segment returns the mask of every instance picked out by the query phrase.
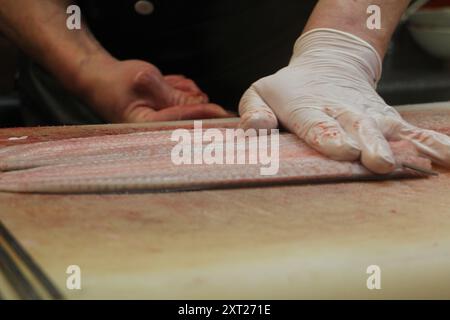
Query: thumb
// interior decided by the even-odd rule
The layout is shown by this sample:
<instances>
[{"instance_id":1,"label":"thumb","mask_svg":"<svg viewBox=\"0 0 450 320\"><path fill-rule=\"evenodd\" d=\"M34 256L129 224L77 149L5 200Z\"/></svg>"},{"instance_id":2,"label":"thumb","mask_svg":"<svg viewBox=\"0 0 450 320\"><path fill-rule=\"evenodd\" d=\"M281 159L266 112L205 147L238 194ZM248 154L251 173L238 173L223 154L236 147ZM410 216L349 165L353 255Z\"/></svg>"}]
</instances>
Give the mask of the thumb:
<instances>
[{"instance_id":1,"label":"thumb","mask_svg":"<svg viewBox=\"0 0 450 320\"><path fill-rule=\"evenodd\" d=\"M144 70L137 74L134 80L134 88L136 93L142 96L149 98L153 102L152 105L155 109L161 109L169 106L171 102L169 97L171 97L173 90L167 83L159 72L153 72L150 70Z\"/></svg>"},{"instance_id":2,"label":"thumb","mask_svg":"<svg viewBox=\"0 0 450 320\"><path fill-rule=\"evenodd\" d=\"M125 121L131 123L139 123L161 121L169 121L192 120L204 119L221 118L226 118L230 116L226 110L219 106L214 104L203 104L181 105L166 108L162 110L156 111L143 104L138 104L130 108L132 109L125 115Z\"/></svg>"},{"instance_id":3,"label":"thumb","mask_svg":"<svg viewBox=\"0 0 450 320\"><path fill-rule=\"evenodd\" d=\"M123 119L121 119L121 122L128 123L143 123L152 121L155 116L157 112L143 102L136 102L138 103L134 103L127 107L123 115Z\"/></svg>"},{"instance_id":4,"label":"thumb","mask_svg":"<svg viewBox=\"0 0 450 320\"><path fill-rule=\"evenodd\" d=\"M172 87L168 81L158 72L141 71L136 77L134 86L137 93L142 95L153 102L152 107L156 110L160 110L169 107L179 105L204 104L208 103L209 101L208 97L201 91L196 92L194 91L185 91ZM193 86L193 81L189 85ZM188 83L186 79L185 84Z\"/></svg>"},{"instance_id":5,"label":"thumb","mask_svg":"<svg viewBox=\"0 0 450 320\"><path fill-rule=\"evenodd\" d=\"M278 126L278 122L276 117L274 113L271 109L265 102L256 90L254 86L251 86L244 94L240 101L239 108L239 112L241 116L239 127L245 129L276 129Z\"/></svg>"}]
</instances>

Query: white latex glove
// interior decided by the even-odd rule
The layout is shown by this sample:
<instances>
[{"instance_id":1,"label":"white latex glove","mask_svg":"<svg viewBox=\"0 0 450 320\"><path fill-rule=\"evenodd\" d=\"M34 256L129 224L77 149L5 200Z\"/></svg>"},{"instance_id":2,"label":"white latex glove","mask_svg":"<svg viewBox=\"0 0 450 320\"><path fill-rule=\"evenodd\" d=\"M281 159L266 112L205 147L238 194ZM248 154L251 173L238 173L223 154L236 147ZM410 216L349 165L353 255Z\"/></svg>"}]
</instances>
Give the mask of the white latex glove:
<instances>
[{"instance_id":1,"label":"white latex glove","mask_svg":"<svg viewBox=\"0 0 450 320\"><path fill-rule=\"evenodd\" d=\"M387 173L393 171L397 166L387 140L410 140L422 154L430 158L435 162L446 166L450 166L450 137L433 131L420 129L404 121L396 110L385 103L375 90L382 71L382 62L376 50L367 42L351 34L332 29L314 29L301 36L295 46L293 56L289 65L275 74L260 80L253 84L244 95L240 104L241 128L272 129L278 126L277 118L285 128L295 133L313 148L334 160L355 160L360 159L367 168L376 173Z\"/></svg>"}]
</instances>

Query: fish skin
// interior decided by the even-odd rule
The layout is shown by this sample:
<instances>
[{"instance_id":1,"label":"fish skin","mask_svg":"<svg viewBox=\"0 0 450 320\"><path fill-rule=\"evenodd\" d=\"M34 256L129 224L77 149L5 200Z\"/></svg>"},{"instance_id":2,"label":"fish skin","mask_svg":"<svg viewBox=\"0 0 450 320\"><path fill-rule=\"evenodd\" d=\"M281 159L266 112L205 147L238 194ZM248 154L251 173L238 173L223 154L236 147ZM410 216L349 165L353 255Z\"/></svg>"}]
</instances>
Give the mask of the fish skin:
<instances>
[{"instance_id":1,"label":"fish skin","mask_svg":"<svg viewBox=\"0 0 450 320\"><path fill-rule=\"evenodd\" d=\"M0 171L6 171L24 169L47 165L78 162L84 159L91 160L96 157L100 160L110 157L130 156L137 153L143 153L151 147L156 145L162 141L156 139L160 134L153 132L138 133L118 135L108 135L99 137L95 137L68 139L35 143L8 147L0 149Z\"/></svg>"},{"instance_id":2,"label":"fish skin","mask_svg":"<svg viewBox=\"0 0 450 320\"><path fill-rule=\"evenodd\" d=\"M24 193L95 193L141 191L171 191L270 185L275 184L308 183L345 181L365 179L382 179L398 177L416 177L421 176L413 171L399 167L393 174L381 176L373 174L358 162L334 161L323 156L308 146L292 134L280 134L280 159L278 175L265 177L260 174L261 165L185 165L177 166L173 164L170 157L171 151L176 142L171 141L171 131L162 131L61 140L8 147L0 150L0 167L4 172L0 173L0 191ZM394 154L398 163L408 162L431 170L431 162L427 159L419 157L415 148L409 141L390 142Z\"/></svg>"}]
</instances>

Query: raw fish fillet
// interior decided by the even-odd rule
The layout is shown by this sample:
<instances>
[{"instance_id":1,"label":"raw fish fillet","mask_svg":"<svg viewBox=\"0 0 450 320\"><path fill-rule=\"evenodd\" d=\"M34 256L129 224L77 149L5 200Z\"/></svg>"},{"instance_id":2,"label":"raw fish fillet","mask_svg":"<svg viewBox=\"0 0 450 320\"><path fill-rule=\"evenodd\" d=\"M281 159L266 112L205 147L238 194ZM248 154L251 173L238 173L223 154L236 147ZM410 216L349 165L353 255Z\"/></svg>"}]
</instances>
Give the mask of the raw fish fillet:
<instances>
[{"instance_id":1,"label":"raw fish fillet","mask_svg":"<svg viewBox=\"0 0 450 320\"><path fill-rule=\"evenodd\" d=\"M0 191L7 192L34 193L96 193L107 192L192 190L295 183L312 183L328 181L340 181L364 179L383 179L397 177L418 177L416 172L399 167L394 173L382 176L373 174L358 162L339 162L328 159L309 147L295 136L291 134L280 134L279 169L277 174L272 176L261 175L261 168L269 165L251 164L189 164L175 165L171 159L171 151L178 142L171 141L172 131L158 131L73 139L35 143L8 147L0 149ZM391 145L398 163L407 162L431 170L430 160L419 157L413 145L406 142L392 142ZM192 147L192 153L202 153L209 142L200 147ZM247 160L251 149L247 142L236 147L246 149ZM270 143L266 147L270 149Z\"/></svg>"}]
</instances>

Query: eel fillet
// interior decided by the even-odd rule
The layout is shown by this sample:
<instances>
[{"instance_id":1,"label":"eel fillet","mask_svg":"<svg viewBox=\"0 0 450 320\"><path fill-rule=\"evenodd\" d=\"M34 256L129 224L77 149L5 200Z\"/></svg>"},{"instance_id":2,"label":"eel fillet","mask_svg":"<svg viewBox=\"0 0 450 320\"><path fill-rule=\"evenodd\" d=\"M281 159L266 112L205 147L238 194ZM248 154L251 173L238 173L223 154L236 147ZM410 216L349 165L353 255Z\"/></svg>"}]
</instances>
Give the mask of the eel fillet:
<instances>
[{"instance_id":1,"label":"eel fillet","mask_svg":"<svg viewBox=\"0 0 450 320\"><path fill-rule=\"evenodd\" d=\"M231 165L205 165L191 164L175 165L171 160L171 151L177 143L170 140L172 131L158 131L84 138L69 139L35 143L7 147L0 150L0 191L26 193L98 193L107 192L196 190L203 189L297 183L314 183L328 181L337 181L375 179L383 179L397 177L419 177L416 172L399 167L393 174L381 176L373 174L358 162L339 162L328 159L309 147L292 134L280 134L279 172L273 176L263 176L260 172L261 167L268 167L259 164ZM431 170L431 162L427 159L421 158L412 144L405 142L390 142L398 163L407 162ZM244 148L248 159L249 147L247 143L236 148ZM203 152L203 148L193 148L191 152Z\"/></svg>"}]
</instances>

